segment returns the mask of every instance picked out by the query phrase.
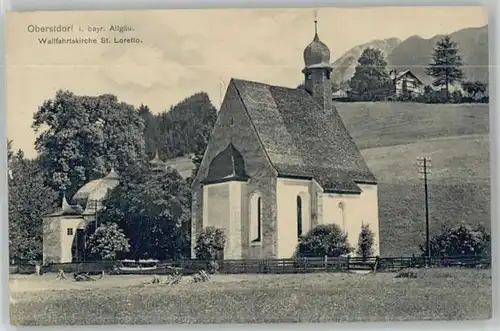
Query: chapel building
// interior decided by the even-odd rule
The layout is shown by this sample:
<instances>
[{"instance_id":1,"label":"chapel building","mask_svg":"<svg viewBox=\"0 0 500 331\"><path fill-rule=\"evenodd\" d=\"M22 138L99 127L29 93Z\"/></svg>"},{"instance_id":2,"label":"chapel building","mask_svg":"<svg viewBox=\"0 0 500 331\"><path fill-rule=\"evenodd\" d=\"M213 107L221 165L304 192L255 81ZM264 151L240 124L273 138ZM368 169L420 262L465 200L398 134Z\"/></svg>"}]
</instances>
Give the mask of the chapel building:
<instances>
[{"instance_id":1,"label":"chapel building","mask_svg":"<svg viewBox=\"0 0 500 331\"><path fill-rule=\"evenodd\" d=\"M289 258L294 256L300 237L317 225L335 223L348 233L348 239L351 246L356 247L362 224L369 224L374 234L374 254L379 255L379 215L377 188L377 180L368 167L332 102L332 93L330 49L320 40L316 28L314 38L304 51L304 89L275 86L241 79L230 79L216 123L197 174L192 183L192 254L194 258L197 237L208 225L223 229L226 235L226 245L223 253L225 259L280 258Z\"/></svg>"}]
</instances>

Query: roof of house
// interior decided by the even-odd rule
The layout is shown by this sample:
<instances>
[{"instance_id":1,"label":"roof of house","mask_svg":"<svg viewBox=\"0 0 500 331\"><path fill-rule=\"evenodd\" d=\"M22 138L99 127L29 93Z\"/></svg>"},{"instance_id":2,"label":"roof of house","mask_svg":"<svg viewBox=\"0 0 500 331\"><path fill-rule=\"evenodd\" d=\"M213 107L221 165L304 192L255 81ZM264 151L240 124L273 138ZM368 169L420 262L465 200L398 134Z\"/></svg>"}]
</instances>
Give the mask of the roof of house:
<instances>
[{"instance_id":1,"label":"roof of house","mask_svg":"<svg viewBox=\"0 0 500 331\"><path fill-rule=\"evenodd\" d=\"M65 216L80 216L83 212L83 208L79 205L70 205L67 201L65 194L63 194L60 207L56 208L52 213L45 215L46 217Z\"/></svg>"},{"instance_id":2,"label":"roof of house","mask_svg":"<svg viewBox=\"0 0 500 331\"><path fill-rule=\"evenodd\" d=\"M112 169L105 177L87 182L87 183L80 188L73 196L71 202L74 204L78 204L82 206L86 209L88 208L92 208L92 206L87 206L87 201L98 201L103 199L107 193L109 189L115 188L119 183L119 177L117 173Z\"/></svg>"},{"instance_id":3,"label":"roof of house","mask_svg":"<svg viewBox=\"0 0 500 331\"><path fill-rule=\"evenodd\" d=\"M362 191L355 183L376 183L376 178L369 169L354 141L346 129L340 116L335 108L330 111L325 111L305 90L282 87L238 79L232 79L231 83L235 87L272 164L281 177L296 177L313 178L328 192L351 192L355 193Z\"/></svg>"},{"instance_id":4,"label":"roof of house","mask_svg":"<svg viewBox=\"0 0 500 331\"><path fill-rule=\"evenodd\" d=\"M404 76L406 75L410 75L414 78L421 84L423 84L421 80L410 70L406 70L397 74L396 79L397 80L398 80Z\"/></svg>"}]
</instances>

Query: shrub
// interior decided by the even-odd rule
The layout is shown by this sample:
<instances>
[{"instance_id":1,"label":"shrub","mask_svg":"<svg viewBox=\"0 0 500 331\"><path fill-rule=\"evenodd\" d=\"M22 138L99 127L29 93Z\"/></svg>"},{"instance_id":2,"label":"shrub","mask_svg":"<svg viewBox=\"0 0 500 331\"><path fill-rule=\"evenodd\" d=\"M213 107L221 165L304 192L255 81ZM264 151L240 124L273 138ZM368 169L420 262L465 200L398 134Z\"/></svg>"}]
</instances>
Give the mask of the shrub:
<instances>
[{"instance_id":1,"label":"shrub","mask_svg":"<svg viewBox=\"0 0 500 331\"><path fill-rule=\"evenodd\" d=\"M361 231L359 235L358 244L357 251L356 249L356 254L365 258L372 256L373 254L374 235L368 224L362 224Z\"/></svg>"},{"instance_id":2,"label":"shrub","mask_svg":"<svg viewBox=\"0 0 500 331\"><path fill-rule=\"evenodd\" d=\"M117 256L123 253L129 252L130 247L128 239L116 223L111 223L107 224L102 224L96 229L95 233L92 233L88 238L86 246L88 256L95 260L115 260Z\"/></svg>"},{"instance_id":3,"label":"shrub","mask_svg":"<svg viewBox=\"0 0 500 331\"><path fill-rule=\"evenodd\" d=\"M347 234L342 231L336 224L329 224L325 225L319 225L310 230L301 240L297 248L296 256L301 257L322 257L326 256L331 257L337 257L349 253L353 250L349 245L347 238Z\"/></svg>"},{"instance_id":4,"label":"shrub","mask_svg":"<svg viewBox=\"0 0 500 331\"><path fill-rule=\"evenodd\" d=\"M491 236L487 230L482 226L461 225L457 227L448 229L444 229L441 233L432 237L430 242L431 254L433 256L445 257L456 256L469 256L473 255L486 256L490 256L491 252ZM424 255L428 255L427 247L421 246L420 248Z\"/></svg>"},{"instance_id":5,"label":"shrub","mask_svg":"<svg viewBox=\"0 0 500 331\"><path fill-rule=\"evenodd\" d=\"M218 254L223 252L226 240L225 235L223 230L211 226L205 228L198 236L195 248L196 259L207 260L213 260L219 258Z\"/></svg>"}]
</instances>

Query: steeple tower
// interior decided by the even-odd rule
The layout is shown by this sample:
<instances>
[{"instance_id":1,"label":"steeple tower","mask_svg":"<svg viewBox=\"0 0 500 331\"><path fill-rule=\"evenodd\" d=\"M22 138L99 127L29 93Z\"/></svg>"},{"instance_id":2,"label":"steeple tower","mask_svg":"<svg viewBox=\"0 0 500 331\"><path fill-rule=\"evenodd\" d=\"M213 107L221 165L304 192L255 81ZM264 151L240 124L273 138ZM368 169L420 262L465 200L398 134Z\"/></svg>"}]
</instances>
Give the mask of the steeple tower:
<instances>
[{"instance_id":1,"label":"steeple tower","mask_svg":"<svg viewBox=\"0 0 500 331\"><path fill-rule=\"evenodd\" d=\"M153 171L157 172L162 171L165 169L165 165L163 161L159 158L159 154L158 149L156 149L155 156L152 160L149 161L149 163Z\"/></svg>"},{"instance_id":2,"label":"steeple tower","mask_svg":"<svg viewBox=\"0 0 500 331\"><path fill-rule=\"evenodd\" d=\"M314 28L315 32L313 40L304 50L304 58L305 66L302 71L304 75L304 83L305 89L323 108L323 109L328 111L332 109L332 90L331 73L333 69L330 64L330 49L319 39L318 32L318 28L317 13L315 12Z\"/></svg>"}]
</instances>

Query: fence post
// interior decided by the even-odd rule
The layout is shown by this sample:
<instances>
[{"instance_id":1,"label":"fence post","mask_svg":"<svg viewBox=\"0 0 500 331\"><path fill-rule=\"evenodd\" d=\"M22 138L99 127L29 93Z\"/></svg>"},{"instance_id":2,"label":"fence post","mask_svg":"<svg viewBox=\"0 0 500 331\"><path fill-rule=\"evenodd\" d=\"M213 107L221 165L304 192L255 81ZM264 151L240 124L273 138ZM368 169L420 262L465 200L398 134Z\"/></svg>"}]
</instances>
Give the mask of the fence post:
<instances>
[{"instance_id":1,"label":"fence post","mask_svg":"<svg viewBox=\"0 0 500 331\"><path fill-rule=\"evenodd\" d=\"M324 257L324 261L325 271L328 271L328 257L326 254Z\"/></svg>"},{"instance_id":2,"label":"fence post","mask_svg":"<svg viewBox=\"0 0 500 331\"><path fill-rule=\"evenodd\" d=\"M347 269L349 272L350 268L350 255L351 254L347 255Z\"/></svg>"}]
</instances>

